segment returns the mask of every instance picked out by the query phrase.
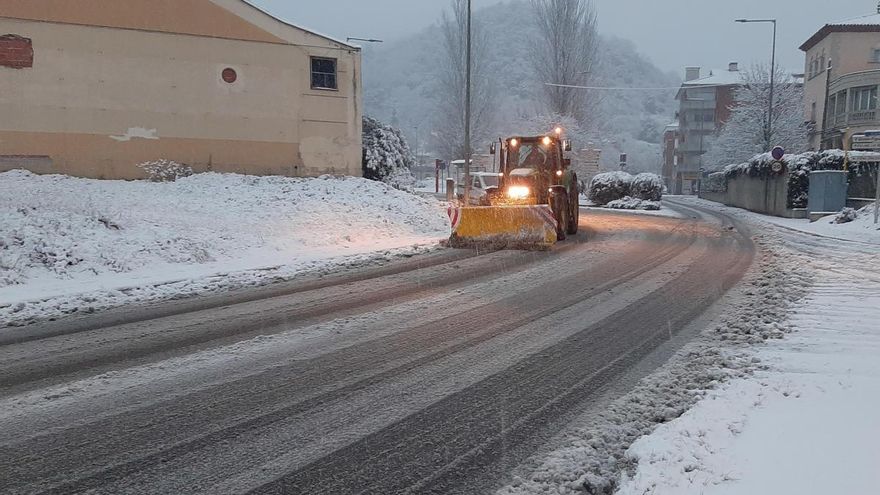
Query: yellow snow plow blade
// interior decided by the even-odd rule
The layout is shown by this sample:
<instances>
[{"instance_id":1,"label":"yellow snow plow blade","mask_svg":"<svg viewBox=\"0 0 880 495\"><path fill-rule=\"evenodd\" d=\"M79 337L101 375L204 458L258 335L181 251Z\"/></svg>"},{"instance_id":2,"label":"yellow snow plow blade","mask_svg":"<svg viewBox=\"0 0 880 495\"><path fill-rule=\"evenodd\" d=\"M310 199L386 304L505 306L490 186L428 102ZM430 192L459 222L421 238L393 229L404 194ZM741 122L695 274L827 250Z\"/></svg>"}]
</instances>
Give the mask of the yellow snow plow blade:
<instances>
[{"instance_id":1,"label":"yellow snow plow blade","mask_svg":"<svg viewBox=\"0 0 880 495\"><path fill-rule=\"evenodd\" d=\"M453 207L449 207L449 216L452 223L452 234L449 244L453 247L465 247L484 246L492 248L529 249L547 249L557 242L557 224L550 207L546 205L532 206Z\"/></svg>"}]
</instances>

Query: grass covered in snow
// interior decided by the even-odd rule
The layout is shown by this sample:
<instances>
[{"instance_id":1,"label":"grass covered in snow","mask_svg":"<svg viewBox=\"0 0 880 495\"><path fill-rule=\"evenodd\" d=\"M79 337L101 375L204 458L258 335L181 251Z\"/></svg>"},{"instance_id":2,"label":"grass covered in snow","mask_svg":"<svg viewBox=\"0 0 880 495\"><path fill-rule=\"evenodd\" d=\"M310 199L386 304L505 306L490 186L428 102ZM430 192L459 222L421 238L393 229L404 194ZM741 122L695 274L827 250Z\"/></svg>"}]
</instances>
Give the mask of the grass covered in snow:
<instances>
[{"instance_id":1,"label":"grass covered in snow","mask_svg":"<svg viewBox=\"0 0 880 495\"><path fill-rule=\"evenodd\" d=\"M34 301L96 291L107 291L195 279L234 272L286 266L291 272L325 261L434 243L449 234L446 214L437 203L365 179L324 177L313 179L244 176L228 174L203 174L167 183L86 180L56 175L40 176L19 170L0 174L0 321Z\"/></svg>"}]
</instances>

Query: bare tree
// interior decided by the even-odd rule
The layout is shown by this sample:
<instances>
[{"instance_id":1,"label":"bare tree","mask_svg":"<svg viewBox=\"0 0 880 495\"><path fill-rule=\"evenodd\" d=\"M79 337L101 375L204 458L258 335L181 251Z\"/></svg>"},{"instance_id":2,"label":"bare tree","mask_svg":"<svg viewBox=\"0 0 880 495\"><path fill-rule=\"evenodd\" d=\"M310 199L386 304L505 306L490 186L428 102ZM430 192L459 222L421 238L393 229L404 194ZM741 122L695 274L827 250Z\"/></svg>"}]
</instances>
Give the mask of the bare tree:
<instances>
[{"instance_id":1,"label":"bare tree","mask_svg":"<svg viewBox=\"0 0 880 495\"><path fill-rule=\"evenodd\" d=\"M463 157L465 153L464 146L466 72L467 0L451 0L451 12L444 12L440 25L442 40L442 50L438 58L438 78L434 143L436 149L447 157L455 159ZM489 40L479 21L476 17L473 21L472 56L472 140L474 144L475 152L479 153L480 143L488 142L488 131L492 126L495 113L496 95L490 71L488 70Z\"/></svg>"},{"instance_id":2,"label":"bare tree","mask_svg":"<svg viewBox=\"0 0 880 495\"><path fill-rule=\"evenodd\" d=\"M800 153L808 148L807 130L803 115L804 86L785 73L784 69L777 68L772 126L769 132L767 124L769 111L770 71L766 65L757 65L744 74L742 87L736 91L734 104L731 109L731 117L721 130L704 157L704 162L709 169L719 168L727 165L745 162L756 154L768 152L776 146L781 146L791 153Z\"/></svg>"},{"instance_id":3,"label":"bare tree","mask_svg":"<svg viewBox=\"0 0 880 495\"><path fill-rule=\"evenodd\" d=\"M592 0L531 0L539 34L533 54L533 64L539 81L560 85L586 86L589 82L594 68L599 40L597 32L597 15ZM581 123L587 122L592 104L592 96L590 92L583 89L544 85L543 90L545 102L548 107L548 113L574 117Z\"/></svg>"}]
</instances>

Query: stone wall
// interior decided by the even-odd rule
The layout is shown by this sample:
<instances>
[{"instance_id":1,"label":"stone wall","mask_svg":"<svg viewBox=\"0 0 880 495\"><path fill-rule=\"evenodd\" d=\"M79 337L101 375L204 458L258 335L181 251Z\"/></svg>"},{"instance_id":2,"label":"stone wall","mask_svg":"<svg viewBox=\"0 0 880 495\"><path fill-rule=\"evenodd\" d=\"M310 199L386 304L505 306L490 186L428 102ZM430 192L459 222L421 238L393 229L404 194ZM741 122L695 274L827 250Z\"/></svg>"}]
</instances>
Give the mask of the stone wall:
<instances>
[{"instance_id":1,"label":"stone wall","mask_svg":"<svg viewBox=\"0 0 880 495\"><path fill-rule=\"evenodd\" d=\"M788 187L789 177L787 173L769 178L755 178L744 175L728 180L727 185L727 190L723 192L701 192L700 197L730 206L746 209L754 212L789 218L805 218L805 210L795 210L788 208Z\"/></svg>"}]
</instances>

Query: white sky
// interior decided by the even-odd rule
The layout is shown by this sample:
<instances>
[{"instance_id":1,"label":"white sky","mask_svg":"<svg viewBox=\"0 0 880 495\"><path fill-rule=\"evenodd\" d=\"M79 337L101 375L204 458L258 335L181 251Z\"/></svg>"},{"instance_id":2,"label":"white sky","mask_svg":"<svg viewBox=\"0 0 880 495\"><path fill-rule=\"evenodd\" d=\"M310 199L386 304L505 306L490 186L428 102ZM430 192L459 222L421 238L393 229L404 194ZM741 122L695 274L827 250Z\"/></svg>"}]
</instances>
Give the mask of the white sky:
<instances>
[{"instance_id":1,"label":"white sky","mask_svg":"<svg viewBox=\"0 0 880 495\"><path fill-rule=\"evenodd\" d=\"M601 32L629 39L661 68L683 73L683 66L692 65L714 68L725 68L728 62L737 61L744 65L769 60L772 36L771 25L753 24L749 25L735 24L732 20L743 17L758 18L777 17L779 24L778 58L790 72L803 72L803 55L797 48L825 23L876 12L877 0L594 0L599 12L599 27ZM322 0L318 2L303 0L250 0L259 6L291 22L343 39L349 36L390 40L407 35L435 22L448 3L444 0ZM474 0L475 8L499 3L499 0Z\"/></svg>"}]
</instances>

